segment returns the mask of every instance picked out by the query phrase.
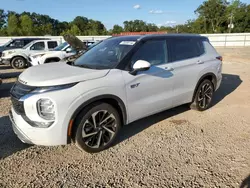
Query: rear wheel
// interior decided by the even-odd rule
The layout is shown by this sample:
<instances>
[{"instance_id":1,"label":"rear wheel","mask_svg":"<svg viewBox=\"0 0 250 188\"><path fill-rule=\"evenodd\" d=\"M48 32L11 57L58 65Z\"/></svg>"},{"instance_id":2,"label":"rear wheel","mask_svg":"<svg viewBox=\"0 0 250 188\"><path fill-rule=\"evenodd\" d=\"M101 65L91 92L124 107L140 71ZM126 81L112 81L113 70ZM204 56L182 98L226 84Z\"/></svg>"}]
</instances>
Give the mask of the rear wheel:
<instances>
[{"instance_id":1,"label":"rear wheel","mask_svg":"<svg viewBox=\"0 0 250 188\"><path fill-rule=\"evenodd\" d=\"M209 108L211 105L212 100L214 92L214 87L211 81L206 79L200 84L195 94L195 97L193 102L190 106L191 108L199 111L203 111Z\"/></svg>"},{"instance_id":2,"label":"rear wheel","mask_svg":"<svg viewBox=\"0 0 250 188\"><path fill-rule=\"evenodd\" d=\"M83 111L78 117L76 121L75 140L76 145L81 149L86 151L90 153L99 152L108 148L113 144L116 137L121 127L121 122L119 114L116 109L112 106L106 103L96 103L87 107Z\"/></svg>"},{"instance_id":3,"label":"rear wheel","mask_svg":"<svg viewBox=\"0 0 250 188\"><path fill-rule=\"evenodd\" d=\"M11 65L14 69L22 69L26 67L27 61L22 57L16 57L12 60Z\"/></svg>"}]
</instances>

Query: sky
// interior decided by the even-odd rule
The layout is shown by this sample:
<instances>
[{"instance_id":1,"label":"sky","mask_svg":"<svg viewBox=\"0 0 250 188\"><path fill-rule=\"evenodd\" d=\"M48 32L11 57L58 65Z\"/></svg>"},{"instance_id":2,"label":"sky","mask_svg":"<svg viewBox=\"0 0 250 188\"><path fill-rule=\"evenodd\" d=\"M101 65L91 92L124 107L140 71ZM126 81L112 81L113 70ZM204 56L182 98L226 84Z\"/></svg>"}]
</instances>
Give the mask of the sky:
<instances>
[{"instance_id":1,"label":"sky","mask_svg":"<svg viewBox=\"0 0 250 188\"><path fill-rule=\"evenodd\" d=\"M84 16L90 19L100 20L105 25L107 29L111 29L115 23L123 26L123 22L127 20L133 20L137 19L146 21L148 23L153 23L159 26L168 26L185 23L189 19L197 18L193 11L205 0L1 0L1 9L15 11L19 13L25 11L30 12L34 12L42 14L46 14L61 21L72 21L77 16ZM240 0L243 2L249 4L250 0Z\"/></svg>"}]
</instances>

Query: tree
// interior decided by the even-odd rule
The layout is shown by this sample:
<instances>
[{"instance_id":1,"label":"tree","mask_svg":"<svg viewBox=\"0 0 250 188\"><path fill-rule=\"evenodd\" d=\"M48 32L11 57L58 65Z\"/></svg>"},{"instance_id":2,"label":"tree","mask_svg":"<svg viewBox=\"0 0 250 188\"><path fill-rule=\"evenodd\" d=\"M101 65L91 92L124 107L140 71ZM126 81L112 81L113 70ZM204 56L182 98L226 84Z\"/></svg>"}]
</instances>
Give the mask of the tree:
<instances>
[{"instance_id":1,"label":"tree","mask_svg":"<svg viewBox=\"0 0 250 188\"><path fill-rule=\"evenodd\" d=\"M20 34L19 31L19 22L18 17L14 14L10 14L8 18L8 23L7 32L9 36L18 36Z\"/></svg>"},{"instance_id":2,"label":"tree","mask_svg":"<svg viewBox=\"0 0 250 188\"><path fill-rule=\"evenodd\" d=\"M123 32L123 28L122 27L118 25L114 25L112 31L113 34L119 34Z\"/></svg>"},{"instance_id":3,"label":"tree","mask_svg":"<svg viewBox=\"0 0 250 188\"><path fill-rule=\"evenodd\" d=\"M25 36L30 36L34 35L33 28L33 22L31 18L27 15L22 15L20 18L20 24L21 30L21 34Z\"/></svg>"},{"instance_id":4,"label":"tree","mask_svg":"<svg viewBox=\"0 0 250 188\"><path fill-rule=\"evenodd\" d=\"M61 33L62 36L66 34L69 34L77 36L81 35L81 31L78 27L77 25L72 24L72 26L70 27L71 28Z\"/></svg>"},{"instance_id":5,"label":"tree","mask_svg":"<svg viewBox=\"0 0 250 188\"><path fill-rule=\"evenodd\" d=\"M198 7L195 12L200 17L208 21L209 25L209 31L214 32L221 32L221 26L224 21L225 23L226 16L225 18L226 9L228 4L226 0L207 0L209 1L204 1L203 4Z\"/></svg>"},{"instance_id":6,"label":"tree","mask_svg":"<svg viewBox=\"0 0 250 188\"><path fill-rule=\"evenodd\" d=\"M0 29L3 28L3 27L6 23L6 15L3 9L0 9Z\"/></svg>"}]
</instances>

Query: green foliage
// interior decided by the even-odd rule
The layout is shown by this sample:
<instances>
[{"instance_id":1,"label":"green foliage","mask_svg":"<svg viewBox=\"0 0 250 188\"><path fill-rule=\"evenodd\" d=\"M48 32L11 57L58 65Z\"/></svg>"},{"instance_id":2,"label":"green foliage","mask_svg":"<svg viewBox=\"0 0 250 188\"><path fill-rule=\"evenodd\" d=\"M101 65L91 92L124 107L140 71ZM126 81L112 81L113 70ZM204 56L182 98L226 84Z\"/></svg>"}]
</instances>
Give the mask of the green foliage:
<instances>
[{"instance_id":1,"label":"green foliage","mask_svg":"<svg viewBox=\"0 0 250 188\"><path fill-rule=\"evenodd\" d=\"M33 22L31 18L27 15L23 15L19 17L20 21L20 25L21 31L21 35L28 36L32 36L34 34L33 29Z\"/></svg>"},{"instance_id":2,"label":"green foliage","mask_svg":"<svg viewBox=\"0 0 250 188\"><path fill-rule=\"evenodd\" d=\"M14 14L10 14L8 17L8 21L7 32L9 36L18 36L20 33L19 27L20 29L18 17Z\"/></svg>"},{"instance_id":3,"label":"green foliage","mask_svg":"<svg viewBox=\"0 0 250 188\"><path fill-rule=\"evenodd\" d=\"M122 29L124 28L118 25L114 25L112 30L111 33L118 34L119 34L125 30Z\"/></svg>"}]
</instances>

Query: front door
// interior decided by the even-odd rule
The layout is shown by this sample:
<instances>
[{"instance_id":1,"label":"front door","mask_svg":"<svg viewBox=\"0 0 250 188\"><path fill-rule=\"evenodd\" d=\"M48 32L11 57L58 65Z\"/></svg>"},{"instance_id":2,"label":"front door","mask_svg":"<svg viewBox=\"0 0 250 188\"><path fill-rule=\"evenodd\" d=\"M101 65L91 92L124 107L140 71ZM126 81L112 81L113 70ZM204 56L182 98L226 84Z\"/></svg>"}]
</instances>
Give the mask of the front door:
<instances>
[{"instance_id":1,"label":"front door","mask_svg":"<svg viewBox=\"0 0 250 188\"><path fill-rule=\"evenodd\" d=\"M130 65L131 67L138 60L143 60L148 61L151 65L150 69L146 71L142 71L137 73L137 75L132 75L126 71L122 71L125 82L127 98L129 120L130 122L141 118L161 111L172 107L173 90L174 76L171 69L169 69L168 64L168 46L166 40L152 40L144 43L139 49L133 56Z\"/></svg>"}]
</instances>

